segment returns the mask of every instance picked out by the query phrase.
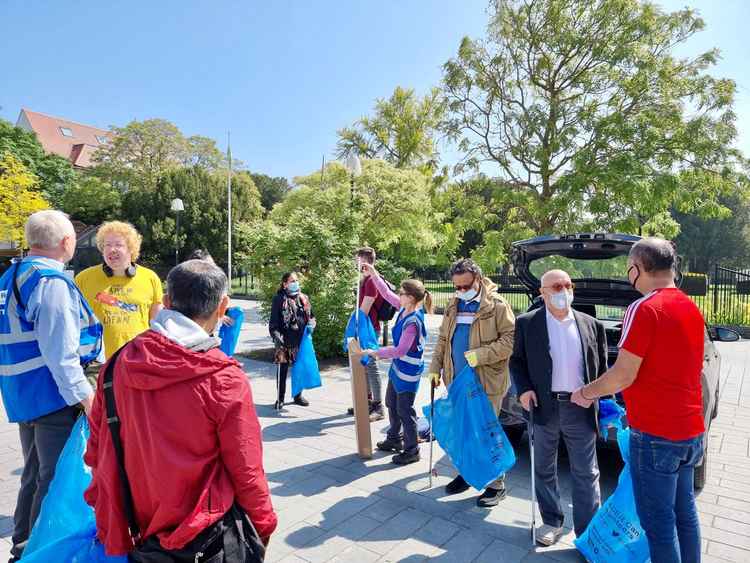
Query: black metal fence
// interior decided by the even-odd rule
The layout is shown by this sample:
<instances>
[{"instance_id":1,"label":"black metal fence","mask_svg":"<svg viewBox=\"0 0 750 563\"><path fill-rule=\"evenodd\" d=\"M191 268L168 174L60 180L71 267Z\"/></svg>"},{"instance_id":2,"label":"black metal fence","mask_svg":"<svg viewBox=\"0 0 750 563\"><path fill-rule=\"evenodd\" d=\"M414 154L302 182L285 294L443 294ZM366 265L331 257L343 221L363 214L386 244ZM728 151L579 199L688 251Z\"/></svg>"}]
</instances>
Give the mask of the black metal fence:
<instances>
[{"instance_id":1,"label":"black metal fence","mask_svg":"<svg viewBox=\"0 0 750 563\"><path fill-rule=\"evenodd\" d=\"M499 274L492 274L488 276L498 287L498 291L509 303L515 313L525 312L530 303L527 289L515 275ZM455 294L455 290L451 279L445 274L437 274L433 272L424 272L430 276L421 277L421 272L416 272L415 277L422 280L427 290L432 294L434 308L439 312L443 311Z\"/></svg>"},{"instance_id":2,"label":"black metal fence","mask_svg":"<svg viewBox=\"0 0 750 563\"><path fill-rule=\"evenodd\" d=\"M709 324L737 326L750 326L750 270L744 270L715 266L708 280L706 295L693 297Z\"/></svg>"}]
</instances>

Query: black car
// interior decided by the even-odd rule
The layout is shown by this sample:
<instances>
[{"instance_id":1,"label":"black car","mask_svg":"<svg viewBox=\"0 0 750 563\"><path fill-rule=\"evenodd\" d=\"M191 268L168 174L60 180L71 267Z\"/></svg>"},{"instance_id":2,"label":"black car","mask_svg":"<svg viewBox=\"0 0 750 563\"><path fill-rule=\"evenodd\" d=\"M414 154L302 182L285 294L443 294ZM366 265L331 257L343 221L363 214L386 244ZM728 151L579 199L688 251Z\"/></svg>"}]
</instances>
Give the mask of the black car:
<instances>
[{"instance_id":1,"label":"black car","mask_svg":"<svg viewBox=\"0 0 750 563\"><path fill-rule=\"evenodd\" d=\"M538 237L513 243L511 258L516 275L528 291L530 302L528 310L543 306L539 291L541 275L551 269L559 268L568 272L575 285L573 308L599 319L605 325L608 348L608 362L610 367L617 358L622 322L626 307L642 296L627 281L627 257L631 246L641 238L633 235L596 233ZM713 341L737 341L740 334L728 329L719 328L711 330L705 330L704 362L702 376L704 413L706 428L705 448L702 462L695 470L695 488L702 488L706 480L709 428L718 411L721 358ZM526 422L514 389L510 390L504 401L500 419L510 439L517 442L525 430ZM616 447L616 433L611 432L606 444ZM622 397L618 395L617 400L622 404ZM682 276L678 273L678 284Z\"/></svg>"}]
</instances>

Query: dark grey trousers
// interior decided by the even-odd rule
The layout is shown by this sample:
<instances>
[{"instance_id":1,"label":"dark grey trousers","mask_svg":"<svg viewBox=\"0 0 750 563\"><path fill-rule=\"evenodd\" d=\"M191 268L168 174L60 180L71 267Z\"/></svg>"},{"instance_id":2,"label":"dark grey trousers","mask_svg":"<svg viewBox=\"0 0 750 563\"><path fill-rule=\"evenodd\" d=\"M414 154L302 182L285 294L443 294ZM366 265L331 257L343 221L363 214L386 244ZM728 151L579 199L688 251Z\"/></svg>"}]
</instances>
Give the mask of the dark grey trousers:
<instances>
[{"instance_id":1,"label":"dark grey trousers","mask_svg":"<svg viewBox=\"0 0 750 563\"><path fill-rule=\"evenodd\" d=\"M417 428L417 416L414 408L414 404L416 396L416 392L405 392L397 393L393 385L389 379L386 392L386 404L388 411L390 426L388 431L387 438L392 441L399 441L402 428L403 428L404 444L404 451L410 454L418 452Z\"/></svg>"},{"instance_id":2,"label":"dark grey trousers","mask_svg":"<svg viewBox=\"0 0 750 563\"><path fill-rule=\"evenodd\" d=\"M372 396L372 401L376 403L382 403L383 399L382 389L382 385L377 361L373 358L371 358L365 368L369 390Z\"/></svg>"},{"instance_id":3,"label":"dark grey trousers","mask_svg":"<svg viewBox=\"0 0 750 563\"><path fill-rule=\"evenodd\" d=\"M601 504L598 463L596 453L596 430L590 411L582 408L570 402L554 402L555 408L546 425L534 424L535 436L534 446L535 462L536 491L543 523L560 528L563 524L564 518L560 498L557 467L559 438L562 434L568 453L572 482L573 517L575 533L579 536L583 533Z\"/></svg>"},{"instance_id":4,"label":"dark grey trousers","mask_svg":"<svg viewBox=\"0 0 750 563\"><path fill-rule=\"evenodd\" d=\"M14 530L12 540L11 561L17 561L20 557L39 513L42 501L53 478L57 462L61 452L81 411L78 407L68 407L38 418L32 421L19 424L19 432L24 460L24 464L14 517Z\"/></svg>"}]
</instances>

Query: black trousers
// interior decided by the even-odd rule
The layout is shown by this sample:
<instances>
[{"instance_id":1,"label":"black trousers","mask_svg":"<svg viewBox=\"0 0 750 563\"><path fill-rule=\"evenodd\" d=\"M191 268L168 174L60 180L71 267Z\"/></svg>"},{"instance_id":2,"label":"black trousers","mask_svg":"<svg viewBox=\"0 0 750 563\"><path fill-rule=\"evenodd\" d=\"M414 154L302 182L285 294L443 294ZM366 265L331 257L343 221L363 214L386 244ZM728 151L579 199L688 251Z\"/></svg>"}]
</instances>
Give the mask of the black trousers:
<instances>
[{"instance_id":1,"label":"black trousers","mask_svg":"<svg viewBox=\"0 0 750 563\"><path fill-rule=\"evenodd\" d=\"M82 411L76 406L70 406L28 422L19 423L19 432L23 456L24 464L14 517L14 530L12 539L11 562L20 559L27 542L32 528L39 514L42 502L53 479L58 458L68 439L78 417Z\"/></svg>"},{"instance_id":2,"label":"black trousers","mask_svg":"<svg viewBox=\"0 0 750 563\"><path fill-rule=\"evenodd\" d=\"M278 401L283 403L286 394L287 380L289 369L290 364L286 363L277 364L277 383Z\"/></svg>"},{"instance_id":3,"label":"black trousers","mask_svg":"<svg viewBox=\"0 0 750 563\"><path fill-rule=\"evenodd\" d=\"M390 426L387 435L388 439L394 441L399 441L401 431L403 428L404 444L404 452L411 454L418 452L417 427L417 416L414 408L414 404L416 396L416 392L405 392L397 393L391 381L389 380L386 391L386 404L388 411Z\"/></svg>"}]
</instances>

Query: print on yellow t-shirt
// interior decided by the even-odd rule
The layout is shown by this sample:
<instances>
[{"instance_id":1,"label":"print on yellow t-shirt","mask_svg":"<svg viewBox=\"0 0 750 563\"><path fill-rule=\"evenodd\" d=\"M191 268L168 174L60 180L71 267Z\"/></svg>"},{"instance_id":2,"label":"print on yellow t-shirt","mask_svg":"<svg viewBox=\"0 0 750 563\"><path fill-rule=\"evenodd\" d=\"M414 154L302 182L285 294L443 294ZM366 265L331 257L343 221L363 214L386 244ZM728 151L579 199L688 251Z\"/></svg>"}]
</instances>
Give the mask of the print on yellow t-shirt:
<instances>
[{"instance_id":1,"label":"print on yellow t-shirt","mask_svg":"<svg viewBox=\"0 0 750 563\"><path fill-rule=\"evenodd\" d=\"M104 348L107 359L117 350L149 327L151 306L162 303L162 284L156 273L142 266L137 266L135 277L119 276L107 276L101 265L86 269L79 273L74 280L94 311L104 328Z\"/></svg>"}]
</instances>

